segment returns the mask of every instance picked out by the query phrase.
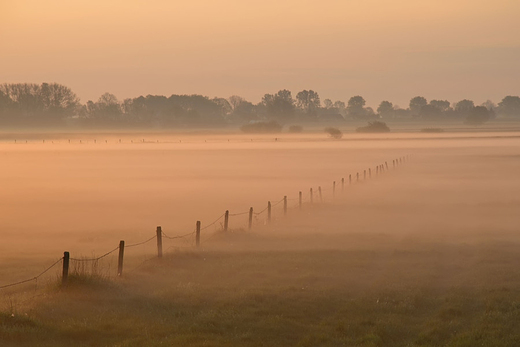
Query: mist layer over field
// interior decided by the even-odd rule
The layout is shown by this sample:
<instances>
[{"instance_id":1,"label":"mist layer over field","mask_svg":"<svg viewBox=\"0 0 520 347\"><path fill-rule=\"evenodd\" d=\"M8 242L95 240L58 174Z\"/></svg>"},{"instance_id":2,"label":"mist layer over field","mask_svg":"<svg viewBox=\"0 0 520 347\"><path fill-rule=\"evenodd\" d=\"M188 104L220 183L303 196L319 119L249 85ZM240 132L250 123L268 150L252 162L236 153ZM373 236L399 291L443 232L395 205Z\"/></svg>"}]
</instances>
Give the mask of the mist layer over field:
<instances>
[{"instance_id":1,"label":"mist layer over field","mask_svg":"<svg viewBox=\"0 0 520 347\"><path fill-rule=\"evenodd\" d=\"M343 198L357 209L362 209L364 204L351 194L360 194L364 201L375 203L383 199L405 200L404 192L383 193L383 189L392 189L394 180L411 179L421 185L437 185L434 194L414 199L412 206L423 206L428 213L435 205L451 203L455 200L476 202L471 196L481 193L487 204L491 199L504 196L504 192L494 185L506 183L504 176L512 170L502 165L514 165L506 155L514 155L519 140L506 133L488 133L483 136L467 135L404 135L379 137L359 136L347 141L324 141L322 135L278 138L215 135L211 136L156 137L151 139L117 138L105 135L96 140L62 139L2 145L0 152L4 169L0 173L4 187L0 194L0 206L4 216L0 222L0 229L4 238L10 240L1 253L17 252L12 243L29 245L34 241L39 248L71 251L87 254L102 252L108 242L116 245L119 239L134 240L153 234L156 226L161 225L164 231L172 234L190 232L198 219L206 226L227 209L233 214L247 211L251 206L257 211L263 210L269 200L275 203L287 195L293 206L300 190L307 196L310 188L322 187L324 199L330 201L333 180L337 182L339 192L341 179L370 168L375 172L375 166L403 155L415 154L413 167L384 177L385 185L379 180L347 192ZM230 227L245 227L247 217L230 219ZM443 194L441 188L448 185L460 190L454 197ZM513 180L508 186L512 201L517 183ZM373 219L356 211L356 219L369 221ZM272 210L276 218L281 212L281 205ZM332 227L341 229L345 225L332 221ZM474 181L483 174L486 184ZM406 209L395 207L397 213L406 213ZM415 218L407 214L408 225ZM324 234L330 228L323 224ZM496 163L502 157L504 163Z\"/></svg>"},{"instance_id":2,"label":"mist layer over field","mask_svg":"<svg viewBox=\"0 0 520 347\"><path fill-rule=\"evenodd\" d=\"M195 252L192 237L165 244L167 259L161 263L153 260L141 266L139 261L155 254L155 240L138 251L128 250L128 272L120 284L125 294L104 293L148 303L131 313L121 311L126 301L109 306L114 315L129 314L138 328L149 327L147 319L156 320L165 342L203 344L213 341L215 345L275 343L377 345L401 345L404 340L428 346L458 340L477 341L476 332L498 325L497 336L515 332L514 319L520 312L512 303L518 299L520 273L514 264L518 263L520 186L520 140L516 133L361 135L337 142L315 135L256 137L218 135L158 136L142 139L104 135L94 139L63 138L0 144L0 157L4 165L0 177L5 187L1 190L2 277L6 282L26 278L69 250L74 257L102 255L124 239L128 244L152 237L158 224L170 236L191 233L199 219L204 227L228 210L231 214L228 234L220 233L222 219L202 232L202 248ZM79 321L88 322L89 329L111 335L117 341L124 341L122 325L110 334L96 316L105 309L96 293L79 291L67 296L72 312L59 307L55 318L48 309L59 296L32 305L34 320L45 319L64 330L61 318L80 330ZM265 212L255 217L253 231L247 232L247 215L233 216L253 207L256 213L265 209L268 200L273 203L273 222L268 226ZM393 169L392 160L410 154L412 159ZM289 201L288 217L284 217L280 200L287 194ZM388 162L390 169L376 176L376 166ZM148 340L135 333L128 341L138 344ZM275 320L292 328L282 332L276 329ZM116 260L110 257L105 265L112 274ZM499 344L509 346L519 337L510 336ZM304 194L304 207L298 210L298 191ZM309 188L314 189L314 204L309 201ZM77 295L87 302L84 307L77 303ZM336 180L336 196L332 195L332 182ZM322 186L323 203L316 191ZM183 317L178 311L195 313ZM493 322L485 312L493 312ZM342 191L341 178L347 181ZM17 308L26 311L25 303ZM243 333L232 333L234 327Z\"/></svg>"}]
</instances>

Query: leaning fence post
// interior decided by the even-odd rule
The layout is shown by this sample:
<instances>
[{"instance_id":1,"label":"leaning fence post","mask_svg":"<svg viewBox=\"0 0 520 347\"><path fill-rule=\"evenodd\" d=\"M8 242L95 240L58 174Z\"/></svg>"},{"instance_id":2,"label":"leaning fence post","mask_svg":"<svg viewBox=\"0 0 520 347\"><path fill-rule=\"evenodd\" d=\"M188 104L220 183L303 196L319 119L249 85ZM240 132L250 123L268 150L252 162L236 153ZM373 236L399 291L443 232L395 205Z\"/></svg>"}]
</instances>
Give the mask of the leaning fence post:
<instances>
[{"instance_id":1,"label":"leaning fence post","mask_svg":"<svg viewBox=\"0 0 520 347\"><path fill-rule=\"evenodd\" d=\"M268 202L267 210L268 214L268 223L272 222L271 221L271 203L269 200Z\"/></svg>"},{"instance_id":2,"label":"leaning fence post","mask_svg":"<svg viewBox=\"0 0 520 347\"><path fill-rule=\"evenodd\" d=\"M224 227L224 231L226 232L228 231L229 217L229 210L226 210L225 212Z\"/></svg>"},{"instance_id":3,"label":"leaning fence post","mask_svg":"<svg viewBox=\"0 0 520 347\"><path fill-rule=\"evenodd\" d=\"M318 189L320 201L321 204L323 202L322 195L321 185L320 187L319 185Z\"/></svg>"},{"instance_id":4,"label":"leaning fence post","mask_svg":"<svg viewBox=\"0 0 520 347\"><path fill-rule=\"evenodd\" d=\"M288 215L287 214L287 196L284 196L284 216Z\"/></svg>"},{"instance_id":5,"label":"leaning fence post","mask_svg":"<svg viewBox=\"0 0 520 347\"><path fill-rule=\"evenodd\" d=\"M65 253L64 251L63 262L62 280L62 284L64 285L67 284L68 279L69 265L70 253L66 251Z\"/></svg>"},{"instance_id":6,"label":"leaning fence post","mask_svg":"<svg viewBox=\"0 0 520 347\"><path fill-rule=\"evenodd\" d=\"M199 247L200 245L200 235L201 227L201 223L202 222L198 221L196 223L196 247Z\"/></svg>"},{"instance_id":7,"label":"leaning fence post","mask_svg":"<svg viewBox=\"0 0 520 347\"><path fill-rule=\"evenodd\" d=\"M376 169L376 177L379 173L379 166L377 166Z\"/></svg>"},{"instance_id":8,"label":"leaning fence post","mask_svg":"<svg viewBox=\"0 0 520 347\"><path fill-rule=\"evenodd\" d=\"M302 193L303 192L299 191L299 207L300 211L302 207Z\"/></svg>"},{"instance_id":9,"label":"leaning fence post","mask_svg":"<svg viewBox=\"0 0 520 347\"><path fill-rule=\"evenodd\" d=\"M369 168L369 178L371 178L371 168Z\"/></svg>"},{"instance_id":10,"label":"leaning fence post","mask_svg":"<svg viewBox=\"0 0 520 347\"><path fill-rule=\"evenodd\" d=\"M352 177L350 173L349 175L349 184L353 183L352 182Z\"/></svg>"},{"instance_id":11,"label":"leaning fence post","mask_svg":"<svg viewBox=\"0 0 520 347\"><path fill-rule=\"evenodd\" d=\"M356 181L359 181L359 172L357 172L356 175Z\"/></svg>"},{"instance_id":12,"label":"leaning fence post","mask_svg":"<svg viewBox=\"0 0 520 347\"><path fill-rule=\"evenodd\" d=\"M122 276L123 268L124 248L125 244L124 240L121 240L119 244L119 249L118 266L118 270L117 274L118 276Z\"/></svg>"},{"instance_id":13,"label":"leaning fence post","mask_svg":"<svg viewBox=\"0 0 520 347\"><path fill-rule=\"evenodd\" d=\"M336 183L337 182L333 181L333 197L335 197L335 193Z\"/></svg>"},{"instance_id":14,"label":"leaning fence post","mask_svg":"<svg viewBox=\"0 0 520 347\"><path fill-rule=\"evenodd\" d=\"M314 189L310 188L310 203L313 204L313 190Z\"/></svg>"},{"instance_id":15,"label":"leaning fence post","mask_svg":"<svg viewBox=\"0 0 520 347\"><path fill-rule=\"evenodd\" d=\"M341 180L341 187L342 193L344 190L344 183L345 181L343 177Z\"/></svg>"},{"instance_id":16,"label":"leaning fence post","mask_svg":"<svg viewBox=\"0 0 520 347\"><path fill-rule=\"evenodd\" d=\"M249 217L248 230L251 230L252 229L253 215L253 207L250 207L249 212Z\"/></svg>"},{"instance_id":17,"label":"leaning fence post","mask_svg":"<svg viewBox=\"0 0 520 347\"><path fill-rule=\"evenodd\" d=\"M161 226L157 226L156 232L157 238L157 244L158 254L158 258L162 258L163 253L162 246L162 230Z\"/></svg>"},{"instance_id":18,"label":"leaning fence post","mask_svg":"<svg viewBox=\"0 0 520 347\"><path fill-rule=\"evenodd\" d=\"M386 168L388 171L388 165L387 161L385 161Z\"/></svg>"},{"instance_id":19,"label":"leaning fence post","mask_svg":"<svg viewBox=\"0 0 520 347\"><path fill-rule=\"evenodd\" d=\"M366 170L364 170L364 174L363 179L366 180Z\"/></svg>"},{"instance_id":20,"label":"leaning fence post","mask_svg":"<svg viewBox=\"0 0 520 347\"><path fill-rule=\"evenodd\" d=\"M123 258L125 254L125 241L121 240L120 242L119 240L119 256L117 259L117 274L118 276L122 276L123 274Z\"/></svg>"}]
</instances>

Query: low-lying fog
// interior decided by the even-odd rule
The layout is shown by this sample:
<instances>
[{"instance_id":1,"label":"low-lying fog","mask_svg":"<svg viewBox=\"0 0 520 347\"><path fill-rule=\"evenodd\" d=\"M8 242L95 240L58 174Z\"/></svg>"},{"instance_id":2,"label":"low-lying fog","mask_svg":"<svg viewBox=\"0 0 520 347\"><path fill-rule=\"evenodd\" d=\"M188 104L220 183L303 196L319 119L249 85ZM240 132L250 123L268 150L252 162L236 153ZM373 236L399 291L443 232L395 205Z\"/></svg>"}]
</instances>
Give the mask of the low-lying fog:
<instances>
[{"instance_id":1,"label":"low-lying fog","mask_svg":"<svg viewBox=\"0 0 520 347\"><path fill-rule=\"evenodd\" d=\"M66 250L77 256L97 256L115 247L122 238L129 244L152 237L158 224L170 236L192 232L198 219L206 226L227 210L232 214L247 212L250 206L260 213L270 200L274 204L287 195L289 199L289 217L283 220L282 203L273 207L273 228L265 228L266 212L254 218L257 230L280 240L265 247L336 248L353 247L326 236L346 234L401 235L403 240L449 240L454 237L462 237L464 242L507 234L511 236L519 224L520 186L520 139L515 133L421 134L361 135L338 141L331 140L320 134L291 136L195 135L148 135L144 138L103 134L96 138L62 138L1 143L0 233L2 237L0 253L4 259L56 259ZM230 217L230 229L247 228L247 215ZM368 168L372 169L372 179L357 183L354 175ZM392 170L392 159L411 154L411 160ZM375 166L386 162L391 170L376 177ZM299 190L303 192L306 205L301 213L296 207ZM202 232L202 241L222 225L218 223ZM313 187L315 207L310 208L308 192ZM336 181L337 196L332 206L332 181ZM324 205L319 206L318 186L323 190ZM345 178L345 192L341 194L341 178ZM348 175L352 175L353 186L348 185ZM146 250L154 253L153 241Z\"/></svg>"}]
</instances>

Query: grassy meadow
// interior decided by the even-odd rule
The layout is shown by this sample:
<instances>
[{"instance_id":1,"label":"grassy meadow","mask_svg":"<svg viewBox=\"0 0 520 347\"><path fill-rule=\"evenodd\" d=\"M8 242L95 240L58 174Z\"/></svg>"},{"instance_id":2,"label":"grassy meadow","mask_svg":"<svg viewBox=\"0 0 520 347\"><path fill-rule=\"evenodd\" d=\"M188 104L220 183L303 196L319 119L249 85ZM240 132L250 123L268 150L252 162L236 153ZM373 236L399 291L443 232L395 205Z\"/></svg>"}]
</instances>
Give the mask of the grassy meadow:
<instances>
[{"instance_id":1,"label":"grassy meadow","mask_svg":"<svg viewBox=\"0 0 520 347\"><path fill-rule=\"evenodd\" d=\"M193 239L170 246L161 260L154 257L154 240L139 252L129 249L122 278L114 276L115 253L104 259L97 267L74 268L68 286L60 286L58 266L38 283L0 290L0 346L519 346L520 342L520 238L518 230L520 199L520 138L496 134L485 138L430 137L415 134L410 138L389 138L301 143L297 141L231 144L219 143L218 149L207 150L201 142L180 148L152 144L100 151L93 148L25 151L3 149L4 161L29 166L33 154L73 169L58 180L51 166L30 185L17 184L21 192L33 192L38 199L56 187L74 187L79 181L84 185L72 191L85 198L68 201L60 189L41 211L33 211L26 227L11 228L18 219L1 221L4 240L0 273L5 284L38 272L67 249L82 256L98 256L115 247L126 231L131 243L152 236L156 225L163 224L166 233L177 234L170 225L177 223L191 230L197 217L193 210L204 207L203 227L227 208L238 213L252 205L260 212L268 197L289 186L292 200L299 188L307 195L308 187L323 186L324 202L306 200L301 211L291 201L288 216L284 218L277 204L271 225L265 224L264 215L256 216L253 231L246 232L244 216L231 217L229 232L219 232L219 224L203 232L201 248L193 248ZM412 153L412 159L394 170L348 185L333 198L329 183L399 156ZM68 228L45 216L56 213L63 207L75 217L65 216ZM96 207L87 207L104 188L112 198ZM110 204L121 205L112 212L118 219L126 217L121 227L102 210ZM25 206L10 187L2 194L13 199L11 210ZM163 162L182 167L169 176L156 170ZM85 163L75 163L73 156L96 164L97 170L88 171ZM148 168L136 173L134 162L144 162ZM131 170L118 181L114 181L117 170ZM140 210L156 201L166 206ZM102 234L96 218L101 219L108 229ZM191 192L191 198L178 201L178 196ZM3 179L16 183L8 170ZM229 164L225 168L215 165L216 160ZM22 237L32 240L22 249ZM218 183L212 188L205 183L212 180ZM168 188L163 194L158 181ZM151 197L142 196L145 191L152 191ZM33 228L41 222L45 230ZM110 182L99 181L108 174Z\"/></svg>"}]
</instances>

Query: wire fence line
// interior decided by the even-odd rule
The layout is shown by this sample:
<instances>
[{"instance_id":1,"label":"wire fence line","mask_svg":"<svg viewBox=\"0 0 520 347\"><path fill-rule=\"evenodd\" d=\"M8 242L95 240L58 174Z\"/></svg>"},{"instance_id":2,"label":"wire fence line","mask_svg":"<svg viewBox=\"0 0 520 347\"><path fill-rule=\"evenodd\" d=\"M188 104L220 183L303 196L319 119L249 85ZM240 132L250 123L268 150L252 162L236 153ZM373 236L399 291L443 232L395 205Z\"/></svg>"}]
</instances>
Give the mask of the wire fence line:
<instances>
[{"instance_id":1,"label":"wire fence line","mask_svg":"<svg viewBox=\"0 0 520 347\"><path fill-rule=\"evenodd\" d=\"M345 179L341 178L341 188L336 187L336 181L333 182L332 189L324 189L319 186L317 190L310 188L304 195L300 190L298 198L294 198L290 199L285 196L281 199L274 202L269 201L267 207L256 213L252 207L248 211L230 214L229 210L221 215L211 223L201 228L201 224L198 220L195 230L184 234L170 236L163 231L161 227L157 227L156 234L146 240L124 246L124 241L120 241L120 245L98 257L90 258L75 258L69 257L69 252L64 252L64 256L56 261L36 276L19 281L0 286L0 289L12 287L37 280L61 262L63 263L63 279L65 284L66 270L68 274L69 260L81 264L88 262L93 262L97 267L97 262L115 252L119 250L118 269L118 276L122 275L123 256L125 248L131 248L147 244L157 238L158 256L150 257L142 262L129 272L134 271L153 259L162 257L162 240L181 240L190 246L204 244L211 240L223 231L228 231L229 217L243 216L249 214L248 226L250 231L253 224L253 215L257 223L259 216L268 211L267 219L264 224L271 223L272 213L272 208L284 202L284 217L287 212L287 201L291 201L300 200L293 207L302 207L302 203L310 199L311 204L314 204L313 196L316 192L320 202L322 202L322 192L333 190L333 198L337 192L342 193L345 187ZM221 229L214 232L202 241L200 240L201 232L213 226L222 220L224 217L224 224ZM390 170L386 161L376 167L374 178ZM359 179L359 171L356 176L356 181L351 180L352 175L348 175L348 185L372 179L372 174ZM392 160L392 168L394 169L410 158L410 155ZM165 251L179 246L171 245ZM195 234L195 239L187 239ZM371 169L367 170L370 174Z\"/></svg>"},{"instance_id":2,"label":"wire fence line","mask_svg":"<svg viewBox=\"0 0 520 347\"><path fill-rule=\"evenodd\" d=\"M101 256L94 258L70 258L70 260L79 262L96 261L97 261L109 255L119 249L119 247L117 247L112 250L106 253ZM127 247L129 247L128 245Z\"/></svg>"},{"instance_id":3,"label":"wire fence line","mask_svg":"<svg viewBox=\"0 0 520 347\"><path fill-rule=\"evenodd\" d=\"M249 211L247 211L245 212L231 214L230 212L229 216L239 216L249 214Z\"/></svg>"},{"instance_id":4,"label":"wire fence line","mask_svg":"<svg viewBox=\"0 0 520 347\"><path fill-rule=\"evenodd\" d=\"M196 231L195 230L191 232L186 234L174 236L169 236L162 232L163 236L167 239L173 240L174 239L181 239L191 235L195 234ZM156 237L155 235L154 238Z\"/></svg>"},{"instance_id":5,"label":"wire fence line","mask_svg":"<svg viewBox=\"0 0 520 347\"><path fill-rule=\"evenodd\" d=\"M129 248L130 248L142 245L147 243L151 241L157 237L155 234L154 236L144 241L132 244L127 245L124 247ZM118 248L120 247L116 248L116 249L120 249Z\"/></svg>"},{"instance_id":6,"label":"wire fence line","mask_svg":"<svg viewBox=\"0 0 520 347\"><path fill-rule=\"evenodd\" d=\"M271 205L271 207L274 207L278 205L285 200L283 197L282 199L278 201Z\"/></svg>"},{"instance_id":7,"label":"wire fence line","mask_svg":"<svg viewBox=\"0 0 520 347\"><path fill-rule=\"evenodd\" d=\"M205 230L214 225L222 219L225 215L225 213L221 215L216 219L216 220L203 228L201 228L201 231Z\"/></svg>"},{"instance_id":8,"label":"wire fence line","mask_svg":"<svg viewBox=\"0 0 520 347\"><path fill-rule=\"evenodd\" d=\"M63 258L61 258L59 259L36 276L23 280L16 282L0 286L0 289L2 289L19 285L29 282L37 280L38 278L42 276L49 271L55 266L62 261Z\"/></svg>"}]
</instances>

